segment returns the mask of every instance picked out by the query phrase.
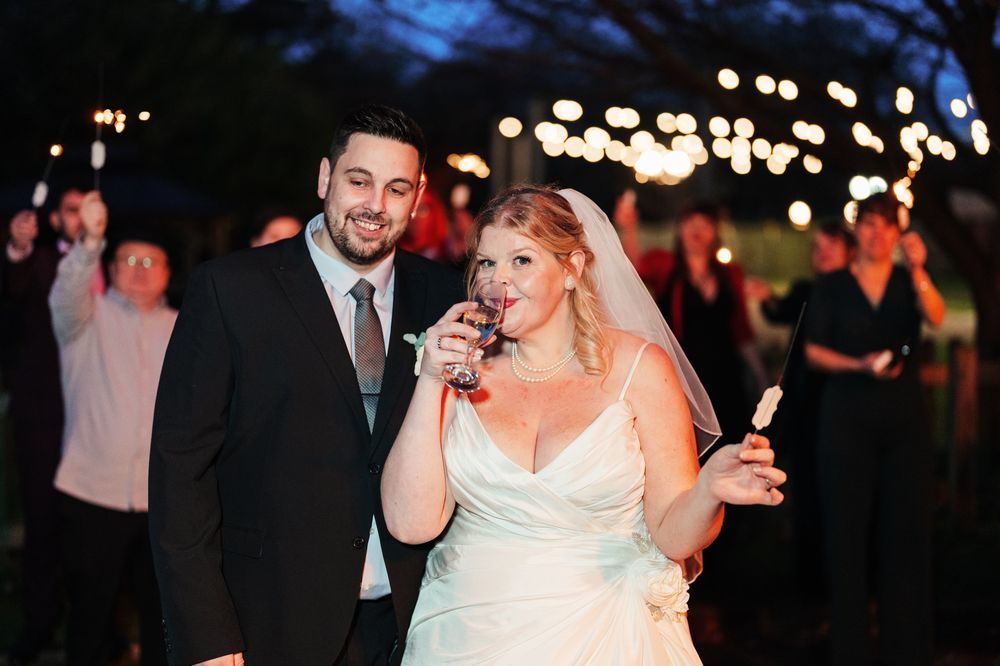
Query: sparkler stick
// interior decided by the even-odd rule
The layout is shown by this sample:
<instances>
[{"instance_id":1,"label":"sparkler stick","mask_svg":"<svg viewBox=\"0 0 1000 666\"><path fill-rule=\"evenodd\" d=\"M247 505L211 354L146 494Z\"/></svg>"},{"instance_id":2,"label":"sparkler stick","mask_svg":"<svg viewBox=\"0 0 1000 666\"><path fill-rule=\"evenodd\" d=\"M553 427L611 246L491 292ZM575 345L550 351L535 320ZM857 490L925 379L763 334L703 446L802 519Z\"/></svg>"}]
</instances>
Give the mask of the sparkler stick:
<instances>
[{"instance_id":1,"label":"sparkler stick","mask_svg":"<svg viewBox=\"0 0 1000 666\"><path fill-rule=\"evenodd\" d=\"M758 403L752 421L754 434L769 425L783 394L781 386L799 331L804 315L807 303L803 303L796 325L791 338L781 372L775 385L765 390L761 399Z\"/></svg>"},{"instance_id":2,"label":"sparkler stick","mask_svg":"<svg viewBox=\"0 0 1000 666\"><path fill-rule=\"evenodd\" d=\"M94 174L94 190L100 190L100 171L104 166L106 155L106 149L104 144L101 140L102 125L107 121L103 116L99 119L95 113L95 122L96 126L95 135L95 139L91 147L91 164ZM103 107L104 83L104 66L102 62L99 68L99 85L98 108Z\"/></svg>"},{"instance_id":3,"label":"sparkler stick","mask_svg":"<svg viewBox=\"0 0 1000 666\"><path fill-rule=\"evenodd\" d=\"M48 182L56 158L62 155L63 149L61 143L54 143L49 150L49 157L47 161L41 178L36 184L32 196L32 205L36 213L46 202L49 189ZM57 136L60 141L64 133L68 119L64 117Z\"/></svg>"}]
</instances>

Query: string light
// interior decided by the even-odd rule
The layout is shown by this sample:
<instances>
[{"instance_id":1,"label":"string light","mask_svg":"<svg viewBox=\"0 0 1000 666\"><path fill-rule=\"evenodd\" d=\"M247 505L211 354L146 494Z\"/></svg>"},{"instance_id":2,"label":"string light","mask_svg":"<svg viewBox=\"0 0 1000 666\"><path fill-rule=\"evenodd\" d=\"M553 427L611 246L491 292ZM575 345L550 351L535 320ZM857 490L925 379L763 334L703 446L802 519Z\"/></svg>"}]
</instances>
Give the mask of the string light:
<instances>
[{"instance_id":1,"label":"string light","mask_svg":"<svg viewBox=\"0 0 1000 666\"><path fill-rule=\"evenodd\" d=\"M899 112L903 114L908 114L912 112L914 100L914 96L911 90L902 86L897 89L896 96L896 107Z\"/></svg>"},{"instance_id":2,"label":"string light","mask_svg":"<svg viewBox=\"0 0 1000 666\"><path fill-rule=\"evenodd\" d=\"M730 131L730 124L726 119L720 116L715 116L710 119L708 127L711 134L716 137L727 137Z\"/></svg>"},{"instance_id":3,"label":"string light","mask_svg":"<svg viewBox=\"0 0 1000 666\"><path fill-rule=\"evenodd\" d=\"M620 161L624 150L625 146L620 140L612 140L605 148L605 153L608 158L613 161Z\"/></svg>"},{"instance_id":4,"label":"string light","mask_svg":"<svg viewBox=\"0 0 1000 666\"><path fill-rule=\"evenodd\" d=\"M655 142L655 138L649 132L642 130L635 133L630 137L629 144L632 148L640 152L650 149Z\"/></svg>"},{"instance_id":5,"label":"string light","mask_svg":"<svg viewBox=\"0 0 1000 666\"><path fill-rule=\"evenodd\" d=\"M736 72L731 69L726 68L718 71L718 80L723 89L732 90L739 86L739 77Z\"/></svg>"},{"instance_id":6,"label":"string light","mask_svg":"<svg viewBox=\"0 0 1000 666\"><path fill-rule=\"evenodd\" d=\"M825 131L819 125L813 124L809 125L808 136L808 141L816 145L822 144L825 140Z\"/></svg>"},{"instance_id":7,"label":"string light","mask_svg":"<svg viewBox=\"0 0 1000 666\"><path fill-rule=\"evenodd\" d=\"M610 134L604 129L596 127L589 127L584 133L583 138L587 144L603 150L605 148L610 144L611 140Z\"/></svg>"},{"instance_id":8,"label":"string light","mask_svg":"<svg viewBox=\"0 0 1000 666\"><path fill-rule=\"evenodd\" d=\"M776 86L775 80L771 76L762 74L756 77L755 84L759 91L764 94L771 94L775 92Z\"/></svg>"},{"instance_id":9,"label":"string light","mask_svg":"<svg viewBox=\"0 0 1000 666\"><path fill-rule=\"evenodd\" d=\"M543 152L550 157L558 157L565 153L565 144L561 142L556 143L545 141L542 145Z\"/></svg>"},{"instance_id":10,"label":"string light","mask_svg":"<svg viewBox=\"0 0 1000 666\"><path fill-rule=\"evenodd\" d=\"M586 146L585 142L581 137L575 136L565 139L565 151L568 156L576 158L583 156Z\"/></svg>"},{"instance_id":11,"label":"string light","mask_svg":"<svg viewBox=\"0 0 1000 666\"><path fill-rule=\"evenodd\" d=\"M612 127L621 127L622 113L622 109L616 106L612 106L605 111L605 120L608 125Z\"/></svg>"},{"instance_id":12,"label":"string light","mask_svg":"<svg viewBox=\"0 0 1000 666\"><path fill-rule=\"evenodd\" d=\"M578 120L582 115L583 111L582 107L578 102L571 100L559 100L552 105L553 114L559 119L570 122Z\"/></svg>"},{"instance_id":13,"label":"string light","mask_svg":"<svg viewBox=\"0 0 1000 666\"><path fill-rule=\"evenodd\" d=\"M659 114L656 120L657 126L663 133L668 134L675 132L677 128L676 117L670 113L665 112Z\"/></svg>"},{"instance_id":14,"label":"string light","mask_svg":"<svg viewBox=\"0 0 1000 666\"><path fill-rule=\"evenodd\" d=\"M805 229L810 224L812 217L811 209L806 202L798 200L793 202L789 207L788 212L789 221L797 228Z\"/></svg>"},{"instance_id":15,"label":"string light","mask_svg":"<svg viewBox=\"0 0 1000 666\"><path fill-rule=\"evenodd\" d=\"M713 140L712 145L712 151L714 155L720 159L728 159L732 157L733 151L731 142L726 137L720 137Z\"/></svg>"},{"instance_id":16,"label":"string light","mask_svg":"<svg viewBox=\"0 0 1000 666\"><path fill-rule=\"evenodd\" d=\"M741 137L745 139L752 137L754 132L754 125L748 118L737 118L733 124L733 128L738 137Z\"/></svg>"},{"instance_id":17,"label":"string light","mask_svg":"<svg viewBox=\"0 0 1000 666\"><path fill-rule=\"evenodd\" d=\"M640 116L636 110L628 107L621 108L622 115L621 120L621 127L628 129L631 129L637 126L640 122Z\"/></svg>"},{"instance_id":18,"label":"string light","mask_svg":"<svg viewBox=\"0 0 1000 666\"><path fill-rule=\"evenodd\" d=\"M790 101L795 100L798 96L798 88L796 84L789 80L781 80L778 85L778 94L784 99Z\"/></svg>"},{"instance_id":19,"label":"string light","mask_svg":"<svg viewBox=\"0 0 1000 666\"><path fill-rule=\"evenodd\" d=\"M676 118L676 125L678 131L684 134L690 134L696 131L697 127L697 121L691 114L685 113L681 113Z\"/></svg>"},{"instance_id":20,"label":"string light","mask_svg":"<svg viewBox=\"0 0 1000 666\"><path fill-rule=\"evenodd\" d=\"M515 138L521 134L523 127L521 121L513 117L505 117L499 122L498 129L501 135L507 138Z\"/></svg>"}]
</instances>

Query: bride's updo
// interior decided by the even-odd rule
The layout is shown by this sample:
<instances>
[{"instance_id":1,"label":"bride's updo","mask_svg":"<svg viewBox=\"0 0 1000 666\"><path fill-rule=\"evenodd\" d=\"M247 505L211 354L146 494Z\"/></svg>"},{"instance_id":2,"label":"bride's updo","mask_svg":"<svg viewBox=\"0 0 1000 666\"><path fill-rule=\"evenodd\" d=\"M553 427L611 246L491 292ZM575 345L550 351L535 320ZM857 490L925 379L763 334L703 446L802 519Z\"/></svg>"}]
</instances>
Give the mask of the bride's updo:
<instances>
[{"instance_id":1,"label":"bride's updo","mask_svg":"<svg viewBox=\"0 0 1000 666\"><path fill-rule=\"evenodd\" d=\"M551 187L532 185L519 185L507 189L495 196L477 216L468 241L470 261L465 275L469 292L476 281L478 265L475 259L483 229L489 226L507 228L530 239L552 254L560 264L572 273L574 269L568 258L574 251L582 251L585 257L585 265L569 297L576 327L574 343L578 358L588 374L604 375L609 367L608 346L604 331L604 322L591 269L594 261L594 256L588 244L583 226L573 212L570 204Z\"/></svg>"}]
</instances>

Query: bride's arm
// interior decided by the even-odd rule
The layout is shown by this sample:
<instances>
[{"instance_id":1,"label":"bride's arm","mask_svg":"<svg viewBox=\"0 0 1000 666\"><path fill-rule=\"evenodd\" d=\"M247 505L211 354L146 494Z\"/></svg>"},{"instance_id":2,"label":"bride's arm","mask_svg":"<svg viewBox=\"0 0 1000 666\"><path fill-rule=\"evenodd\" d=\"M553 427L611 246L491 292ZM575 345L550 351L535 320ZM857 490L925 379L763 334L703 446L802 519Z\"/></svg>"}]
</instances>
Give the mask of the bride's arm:
<instances>
[{"instance_id":1,"label":"bride's arm","mask_svg":"<svg viewBox=\"0 0 1000 666\"><path fill-rule=\"evenodd\" d=\"M428 329L420 374L407 413L384 466L381 484L382 505L387 527L392 535L401 542L411 544L425 543L437 537L447 524L454 509L454 501L448 488L442 449L442 438L454 413L454 395L440 377L445 364L465 362L465 354L457 350L465 347L464 342L451 336L473 337L479 334L476 330L455 320L471 303L459 303L451 308L438 323ZM439 336L442 344L438 349Z\"/></svg>"},{"instance_id":2,"label":"bride's arm","mask_svg":"<svg viewBox=\"0 0 1000 666\"><path fill-rule=\"evenodd\" d=\"M675 561L683 560L712 543L721 529L725 502L743 504L779 504L783 497L776 487L785 481L785 474L773 466L773 453L766 438L757 436L738 445L722 446L706 463L706 467L699 471L694 434L687 404L670 359L662 349L651 345L644 355L628 393L636 418L636 425L646 465L644 500L645 519L653 539L662 552Z\"/></svg>"},{"instance_id":3,"label":"bride's arm","mask_svg":"<svg viewBox=\"0 0 1000 666\"><path fill-rule=\"evenodd\" d=\"M646 473L644 497L645 520L655 543L666 556L676 561L681 561L711 543L719 533L723 518L723 503L697 484L699 470L692 421L685 397L669 357L659 346L651 345L644 353L627 395L636 416L636 427L645 461Z\"/></svg>"}]
</instances>

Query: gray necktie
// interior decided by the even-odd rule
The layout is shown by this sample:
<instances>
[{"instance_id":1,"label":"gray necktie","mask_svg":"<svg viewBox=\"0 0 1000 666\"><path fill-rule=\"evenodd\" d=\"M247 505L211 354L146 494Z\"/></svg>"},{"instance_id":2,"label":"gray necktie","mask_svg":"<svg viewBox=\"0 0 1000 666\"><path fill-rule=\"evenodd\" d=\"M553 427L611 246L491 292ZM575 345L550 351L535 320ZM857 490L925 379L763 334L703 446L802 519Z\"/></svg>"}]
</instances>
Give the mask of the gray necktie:
<instances>
[{"instance_id":1,"label":"gray necktie","mask_svg":"<svg viewBox=\"0 0 1000 666\"><path fill-rule=\"evenodd\" d=\"M385 361L385 351L383 334L381 324L373 302L375 287L365 279L360 279L349 292L356 302L354 330L355 365L357 378L369 426L369 431L373 429L380 393Z\"/></svg>"}]
</instances>

